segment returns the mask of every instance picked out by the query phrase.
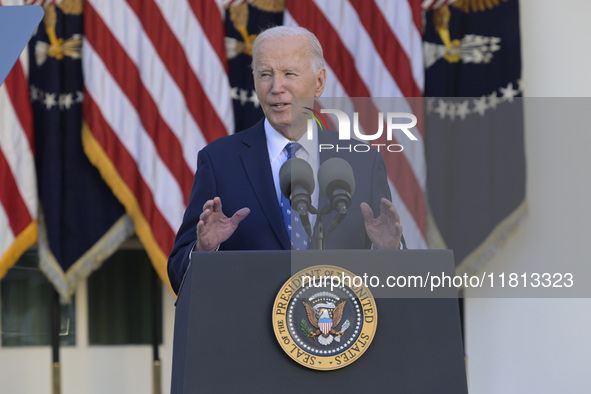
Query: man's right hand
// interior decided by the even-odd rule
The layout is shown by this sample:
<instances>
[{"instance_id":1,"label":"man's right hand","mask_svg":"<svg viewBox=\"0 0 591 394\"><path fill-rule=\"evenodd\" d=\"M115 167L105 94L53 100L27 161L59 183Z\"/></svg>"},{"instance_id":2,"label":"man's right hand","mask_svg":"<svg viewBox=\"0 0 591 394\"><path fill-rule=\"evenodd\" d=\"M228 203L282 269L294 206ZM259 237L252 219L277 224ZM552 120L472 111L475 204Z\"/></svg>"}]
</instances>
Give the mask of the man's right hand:
<instances>
[{"instance_id":1,"label":"man's right hand","mask_svg":"<svg viewBox=\"0 0 591 394\"><path fill-rule=\"evenodd\" d=\"M222 211L222 205L220 197L216 197L212 200L209 200L204 204L202 213L196 229L197 237L197 242L194 249L196 251L212 251L217 249L219 245L230 237L234 232L241 221L250 213L250 209L245 207L239 210L230 218L226 217Z\"/></svg>"}]
</instances>

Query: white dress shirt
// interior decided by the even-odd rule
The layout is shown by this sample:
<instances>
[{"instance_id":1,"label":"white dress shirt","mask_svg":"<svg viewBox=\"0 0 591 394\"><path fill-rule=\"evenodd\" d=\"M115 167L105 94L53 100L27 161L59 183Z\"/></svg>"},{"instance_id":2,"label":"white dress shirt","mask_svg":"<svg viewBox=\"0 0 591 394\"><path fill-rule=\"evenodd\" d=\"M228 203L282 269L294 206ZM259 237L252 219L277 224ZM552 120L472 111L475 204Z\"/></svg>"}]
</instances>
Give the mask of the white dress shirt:
<instances>
[{"instance_id":1,"label":"white dress shirt","mask_svg":"<svg viewBox=\"0 0 591 394\"><path fill-rule=\"evenodd\" d=\"M271 126L267 119L264 120L264 128L266 136L269 158L271 165L277 200L281 203L281 193L279 179L279 171L284 162L287 161L288 153L284 148L288 143L292 142L277 131ZM314 138L311 140L307 138L307 134L304 134L298 142L303 147L296 152L296 157L306 160L311 166L314 174L315 187L311 197L312 205L318 209L318 198L319 194L318 185L317 174L319 166L317 132L315 128L314 134ZM316 215L309 214L311 224L313 228L316 219Z\"/></svg>"}]
</instances>

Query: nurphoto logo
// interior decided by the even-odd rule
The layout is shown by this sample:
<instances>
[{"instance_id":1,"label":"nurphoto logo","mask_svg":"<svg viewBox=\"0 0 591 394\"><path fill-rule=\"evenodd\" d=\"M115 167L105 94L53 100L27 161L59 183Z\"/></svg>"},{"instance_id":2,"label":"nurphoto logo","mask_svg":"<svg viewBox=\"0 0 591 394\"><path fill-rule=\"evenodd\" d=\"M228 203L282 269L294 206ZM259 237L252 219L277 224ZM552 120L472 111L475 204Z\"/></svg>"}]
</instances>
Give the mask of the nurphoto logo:
<instances>
[{"instance_id":1,"label":"nurphoto logo","mask_svg":"<svg viewBox=\"0 0 591 394\"><path fill-rule=\"evenodd\" d=\"M401 112L387 112L385 116L383 112L379 112L377 122L377 130L372 134L363 131L363 127L360 126L359 116L359 112L353 112L353 123L350 118L344 111L336 109L322 109L318 112L309 107L304 107L308 112L302 112L310 117L307 121L307 139L313 140L314 122L318 124L320 131L328 131L327 123L322 114L330 114L336 116L338 123L338 133L340 141L373 141L369 143L350 144L319 144L319 151L330 150L356 152L368 152L372 147L376 149L380 152L384 150L394 153L403 151L403 145L396 143L391 143L394 139L395 132L400 132L411 141L418 141L417 137L409 130L416 126L417 122L417 117L411 113ZM384 141L384 136L387 143L378 143L377 141ZM386 125L384 134L384 122Z\"/></svg>"}]
</instances>

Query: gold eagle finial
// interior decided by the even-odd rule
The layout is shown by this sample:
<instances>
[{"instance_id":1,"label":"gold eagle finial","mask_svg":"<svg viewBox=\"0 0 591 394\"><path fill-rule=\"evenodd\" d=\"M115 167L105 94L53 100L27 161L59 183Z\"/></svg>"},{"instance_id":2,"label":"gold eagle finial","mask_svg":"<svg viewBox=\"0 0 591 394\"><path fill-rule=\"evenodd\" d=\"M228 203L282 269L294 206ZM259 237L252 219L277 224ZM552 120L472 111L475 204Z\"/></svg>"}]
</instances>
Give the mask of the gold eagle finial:
<instances>
[{"instance_id":1,"label":"gold eagle finial","mask_svg":"<svg viewBox=\"0 0 591 394\"><path fill-rule=\"evenodd\" d=\"M76 34L66 40L57 37L56 31L57 19L57 13L56 8L60 8L65 15L81 15L83 11L83 0L62 0L53 5L45 8L45 13L43 21L45 26L46 33L49 40L49 44L39 41L36 43L35 53L37 64L42 65L48 56L56 59L61 60L66 56L73 58L81 58L82 38L80 34Z\"/></svg>"},{"instance_id":2,"label":"gold eagle finial","mask_svg":"<svg viewBox=\"0 0 591 394\"><path fill-rule=\"evenodd\" d=\"M282 12L285 8L285 0L250 0L248 1L243 1L238 4L229 3L229 15L233 25L236 30L241 36L243 41L237 41L233 40L226 43L229 48L227 48L229 54L228 58L232 58L240 53L244 53L252 57L252 47L257 36L257 34L249 34L247 27L249 15L249 4L254 7L267 12Z\"/></svg>"},{"instance_id":3,"label":"gold eagle finial","mask_svg":"<svg viewBox=\"0 0 591 394\"><path fill-rule=\"evenodd\" d=\"M499 5L501 0L458 0L450 5L454 6L453 7L461 9L464 13L474 12L485 11L493 8ZM509 0L502 0L503 2L507 2Z\"/></svg>"},{"instance_id":4,"label":"gold eagle finial","mask_svg":"<svg viewBox=\"0 0 591 394\"><path fill-rule=\"evenodd\" d=\"M448 50L443 56L449 63L457 63L461 58L458 54L458 49L460 48L461 44L460 40L450 40L449 23L451 15L448 5L433 10L433 18L434 26L440 37L443 43ZM451 4L452 7L460 9L463 13L478 12L486 11L493 8L499 6L501 1L506 2L509 0L457 0Z\"/></svg>"}]
</instances>

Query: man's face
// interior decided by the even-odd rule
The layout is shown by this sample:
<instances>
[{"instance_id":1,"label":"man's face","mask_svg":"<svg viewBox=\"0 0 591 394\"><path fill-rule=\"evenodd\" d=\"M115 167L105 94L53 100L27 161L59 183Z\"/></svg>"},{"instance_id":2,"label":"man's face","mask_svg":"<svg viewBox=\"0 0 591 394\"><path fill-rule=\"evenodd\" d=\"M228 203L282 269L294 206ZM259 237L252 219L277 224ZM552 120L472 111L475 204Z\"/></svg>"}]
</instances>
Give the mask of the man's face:
<instances>
[{"instance_id":1,"label":"man's face","mask_svg":"<svg viewBox=\"0 0 591 394\"><path fill-rule=\"evenodd\" d=\"M325 81L325 69L323 68L314 74L311 67L311 55L308 40L304 37L295 37L280 39L268 39L259 44L257 48L253 72L255 89L262 108L272 127L290 140L298 140L305 131L305 121L297 122L297 112L292 124L292 108L291 99L297 97L320 97L324 89Z\"/></svg>"}]
</instances>

